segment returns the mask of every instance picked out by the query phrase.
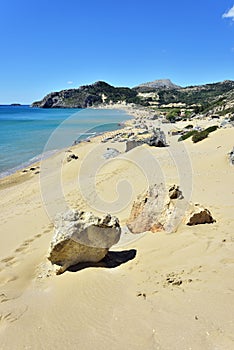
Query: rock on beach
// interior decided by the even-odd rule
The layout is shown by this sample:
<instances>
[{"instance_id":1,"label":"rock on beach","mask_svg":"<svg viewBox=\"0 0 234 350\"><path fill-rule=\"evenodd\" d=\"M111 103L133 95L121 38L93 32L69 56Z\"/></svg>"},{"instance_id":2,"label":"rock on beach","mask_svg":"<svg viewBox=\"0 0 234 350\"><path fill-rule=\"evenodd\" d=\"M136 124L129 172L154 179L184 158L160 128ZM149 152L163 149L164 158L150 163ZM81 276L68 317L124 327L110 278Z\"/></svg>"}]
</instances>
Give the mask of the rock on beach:
<instances>
[{"instance_id":1,"label":"rock on beach","mask_svg":"<svg viewBox=\"0 0 234 350\"><path fill-rule=\"evenodd\" d=\"M55 229L48 256L48 259L53 263L61 266L57 273L62 273L70 266L83 262L98 262L105 257L110 247L118 242L120 237L121 231L119 220L115 217L107 214L100 218L89 212L85 212L74 210L70 210L62 214L57 215L55 222Z\"/></svg>"}]
</instances>

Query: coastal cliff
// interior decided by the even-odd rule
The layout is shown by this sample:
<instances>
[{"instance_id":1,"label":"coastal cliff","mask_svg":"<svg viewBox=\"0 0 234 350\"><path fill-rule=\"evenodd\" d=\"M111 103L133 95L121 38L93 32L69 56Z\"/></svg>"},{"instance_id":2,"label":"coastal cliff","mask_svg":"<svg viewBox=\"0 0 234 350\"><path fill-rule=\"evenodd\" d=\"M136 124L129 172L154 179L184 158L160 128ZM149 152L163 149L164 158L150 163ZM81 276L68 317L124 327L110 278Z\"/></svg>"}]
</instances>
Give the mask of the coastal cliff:
<instances>
[{"instance_id":1,"label":"coastal cliff","mask_svg":"<svg viewBox=\"0 0 234 350\"><path fill-rule=\"evenodd\" d=\"M105 82L99 81L91 85L82 86L76 89L63 90L59 92L53 92L44 97L41 101L34 102L31 107L50 108L85 108L99 105L103 103L108 103L112 102L115 103L121 101L121 102L125 101L127 103L139 103L140 101L137 95L137 91L131 89L126 87L114 87Z\"/></svg>"}]
</instances>

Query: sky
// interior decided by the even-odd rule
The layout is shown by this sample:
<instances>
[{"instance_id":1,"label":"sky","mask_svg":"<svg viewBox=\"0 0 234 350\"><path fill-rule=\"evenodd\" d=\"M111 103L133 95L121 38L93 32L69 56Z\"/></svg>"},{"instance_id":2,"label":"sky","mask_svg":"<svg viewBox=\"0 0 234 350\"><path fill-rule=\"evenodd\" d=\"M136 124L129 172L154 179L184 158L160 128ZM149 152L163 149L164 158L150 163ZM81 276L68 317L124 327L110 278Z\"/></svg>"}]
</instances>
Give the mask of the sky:
<instances>
[{"instance_id":1,"label":"sky","mask_svg":"<svg viewBox=\"0 0 234 350\"><path fill-rule=\"evenodd\" d=\"M105 81L115 86L135 86L141 83L169 77L175 84L183 86L203 84L226 80L234 80L234 0L198 0L194 1L182 0L166 0L162 1L152 0L87 0L39 0L1 0L0 5L0 104L19 103L27 104L40 99L49 92L70 88L74 88L100 80Z\"/></svg>"}]
</instances>

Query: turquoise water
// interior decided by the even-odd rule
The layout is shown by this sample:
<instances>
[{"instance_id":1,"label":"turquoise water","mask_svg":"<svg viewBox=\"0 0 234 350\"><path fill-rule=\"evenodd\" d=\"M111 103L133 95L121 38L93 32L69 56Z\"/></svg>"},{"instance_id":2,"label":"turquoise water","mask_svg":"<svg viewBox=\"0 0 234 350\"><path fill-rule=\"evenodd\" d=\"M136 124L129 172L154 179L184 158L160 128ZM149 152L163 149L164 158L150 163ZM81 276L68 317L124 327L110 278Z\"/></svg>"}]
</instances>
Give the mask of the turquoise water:
<instances>
[{"instance_id":1,"label":"turquoise water","mask_svg":"<svg viewBox=\"0 0 234 350\"><path fill-rule=\"evenodd\" d=\"M46 156L63 148L72 145L74 141L83 139L105 131L115 130L119 127L119 123L130 118L125 112L117 110L67 109L46 109L32 108L28 106L0 106L0 177L5 176L21 168L41 159L41 155Z\"/></svg>"}]
</instances>

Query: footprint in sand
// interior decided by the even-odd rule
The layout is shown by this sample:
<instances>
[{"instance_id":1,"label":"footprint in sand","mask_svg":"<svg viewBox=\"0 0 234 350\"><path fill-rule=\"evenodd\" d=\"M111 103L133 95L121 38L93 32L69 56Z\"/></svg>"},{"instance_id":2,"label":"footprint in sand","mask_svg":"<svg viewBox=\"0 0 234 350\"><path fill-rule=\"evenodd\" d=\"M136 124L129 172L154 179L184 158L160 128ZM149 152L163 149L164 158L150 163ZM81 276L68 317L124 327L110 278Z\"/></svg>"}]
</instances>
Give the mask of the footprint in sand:
<instances>
[{"instance_id":1,"label":"footprint in sand","mask_svg":"<svg viewBox=\"0 0 234 350\"><path fill-rule=\"evenodd\" d=\"M33 243L36 239L41 237L42 235L42 233L38 233L40 234L37 234L31 238L30 238L26 240L16 249L15 250L14 252L17 253L21 253L26 251L29 250L30 246L30 243ZM42 232L45 233L50 232L50 230L49 230L45 231Z\"/></svg>"},{"instance_id":2,"label":"footprint in sand","mask_svg":"<svg viewBox=\"0 0 234 350\"><path fill-rule=\"evenodd\" d=\"M10 267L16 264L17 262L16 258L11 256L9 257L7 257L1 260L0 263L4 264L4 265L0 270L0 271L4 270L8 267Z\"/></svg>"},{"instance_id":3,"label":"footprint in sand","mask_svg":"<svg viewBox=\"0 0 234 350\"><path fill-rule=\"evenodd\" d=\"M7 283L16 281L16 279L17 281L19 277L15 275L11 276L7 281Z\"/></svg>"},{"instance_id":4,"label":"footprint in sand","mask_svg":"<svg viewBox=\"0 0 234 350\"><path fill-rule=\"evenodd\" d=\"M18 276L13 275L11 274L9 278L9 273L8 271L8 276L4 276L7 271L6 269L12 267L20 262L17 258L23 254L32 252L31 245L34 241L38 239L44 235L49 233L53 227L53 225L51 222L45 229L42 233L39 233L28 239L24 241L23 242L19 247L15 249L13 255L11 255L0 260L0 264L3 264L0 268L1 275L0 280L0 284L2 285L7 283L12 282L18 279ZM1 303L1 298L0 301Z\"/></svg>"},{"instance_id":5,"label":"footprint in sand","mask_svg":"<svg viewBox=\"0 0 234 350\"><path fill-rule=\"evenodd\" d=\"M5 266L6 267L10 267L14 266L17 262L17 261L15 258L14 260L10 260L12 261L6 263Z\"/></svg>"},{"instance_id":6,"label":"footprint in sand","mask_svg":"<svg viewBox=\"0 0 234 350\"><path fill-rule=\"evenodd\" d=\"M17 280L18 280L19 277L17 275L10 273L6 271L3 272L5 273L1 273L0 280L0 285L2 286L7 284L8 283L13 282Z\"/></svg>"},{"instance_id":7,"label":"footprint in sand","mask_svg":"<svg viewBox=\"0 0 234 350\"><path fill-rule=\"evenodd\" d=\"M47 233L51 232L51 229L46 229L48 230L43 231L43 233Z\"/></svg>"},{"instance_id":8,"label":"footprint in sand","mask_svg":"<svg viewBox=\"0 0 234 350\"><path fill-rule=\"evenodd\" d=\"M16 250L15 248L15 253L20 253L25 251L28 250L29 243L28 245L27 241L23 242Z\"/></svg>"},{"instance_id":9,"label":"footprint in sand","mask_svg":"<svg viewBox=\"0 0 234 350\"><path fill-rule=\"evenodd\" d=\"M28 309L28 306L22 306L22 307L16 310L13 310L8 312L7 311L5 315L1 314L0 317L0 322L6 321L10 323L12 323L20 319Z\"/></svg>"},{"instance_id":10,"label":"footprint in sand","mask_svg":"<svg viewBox=\"0 0 234 350\"><path fill-rule=\"evenodd\" d=\"M0 296L0 303L3 303L10 300L11 299L8 299L5 293L1 293Z\"/></svg>"},{"instance_id":11,"label":"footprint in sand","mask_svg":"<svg viewBox=\"0 0 234 350\"><path fill-rule=\"evenodd\" d=\"M15 259L15 257L13 256L9 256L11 257L7 257L1 260L0 262L5 263L7 263Z\"/></svg>"},{"instance_id":12,"label":"footprint in sand","mask_svg":"<svg viewBox=\"0 0 234 350\"><path fill-rule=\"evenodd\" d=\"M3 265L0 269L0 271L1 273L5 271L6 269L6 268L14 266L17 262L16 258L11 256L7 257L1 260L0 263L4 264ZM1 277L0 279L1 281Z\"/></svg>"},{"instance_id":13,"label":"footprint in sand","mask_svg":"<svg viewBox=\"0 0 234 350\"><path fill-rule=\"evenodd\" d=\"M39 238L43 235L42 234L39 234L35 235L35 238Z\"/></svg>"}]
</instances>

